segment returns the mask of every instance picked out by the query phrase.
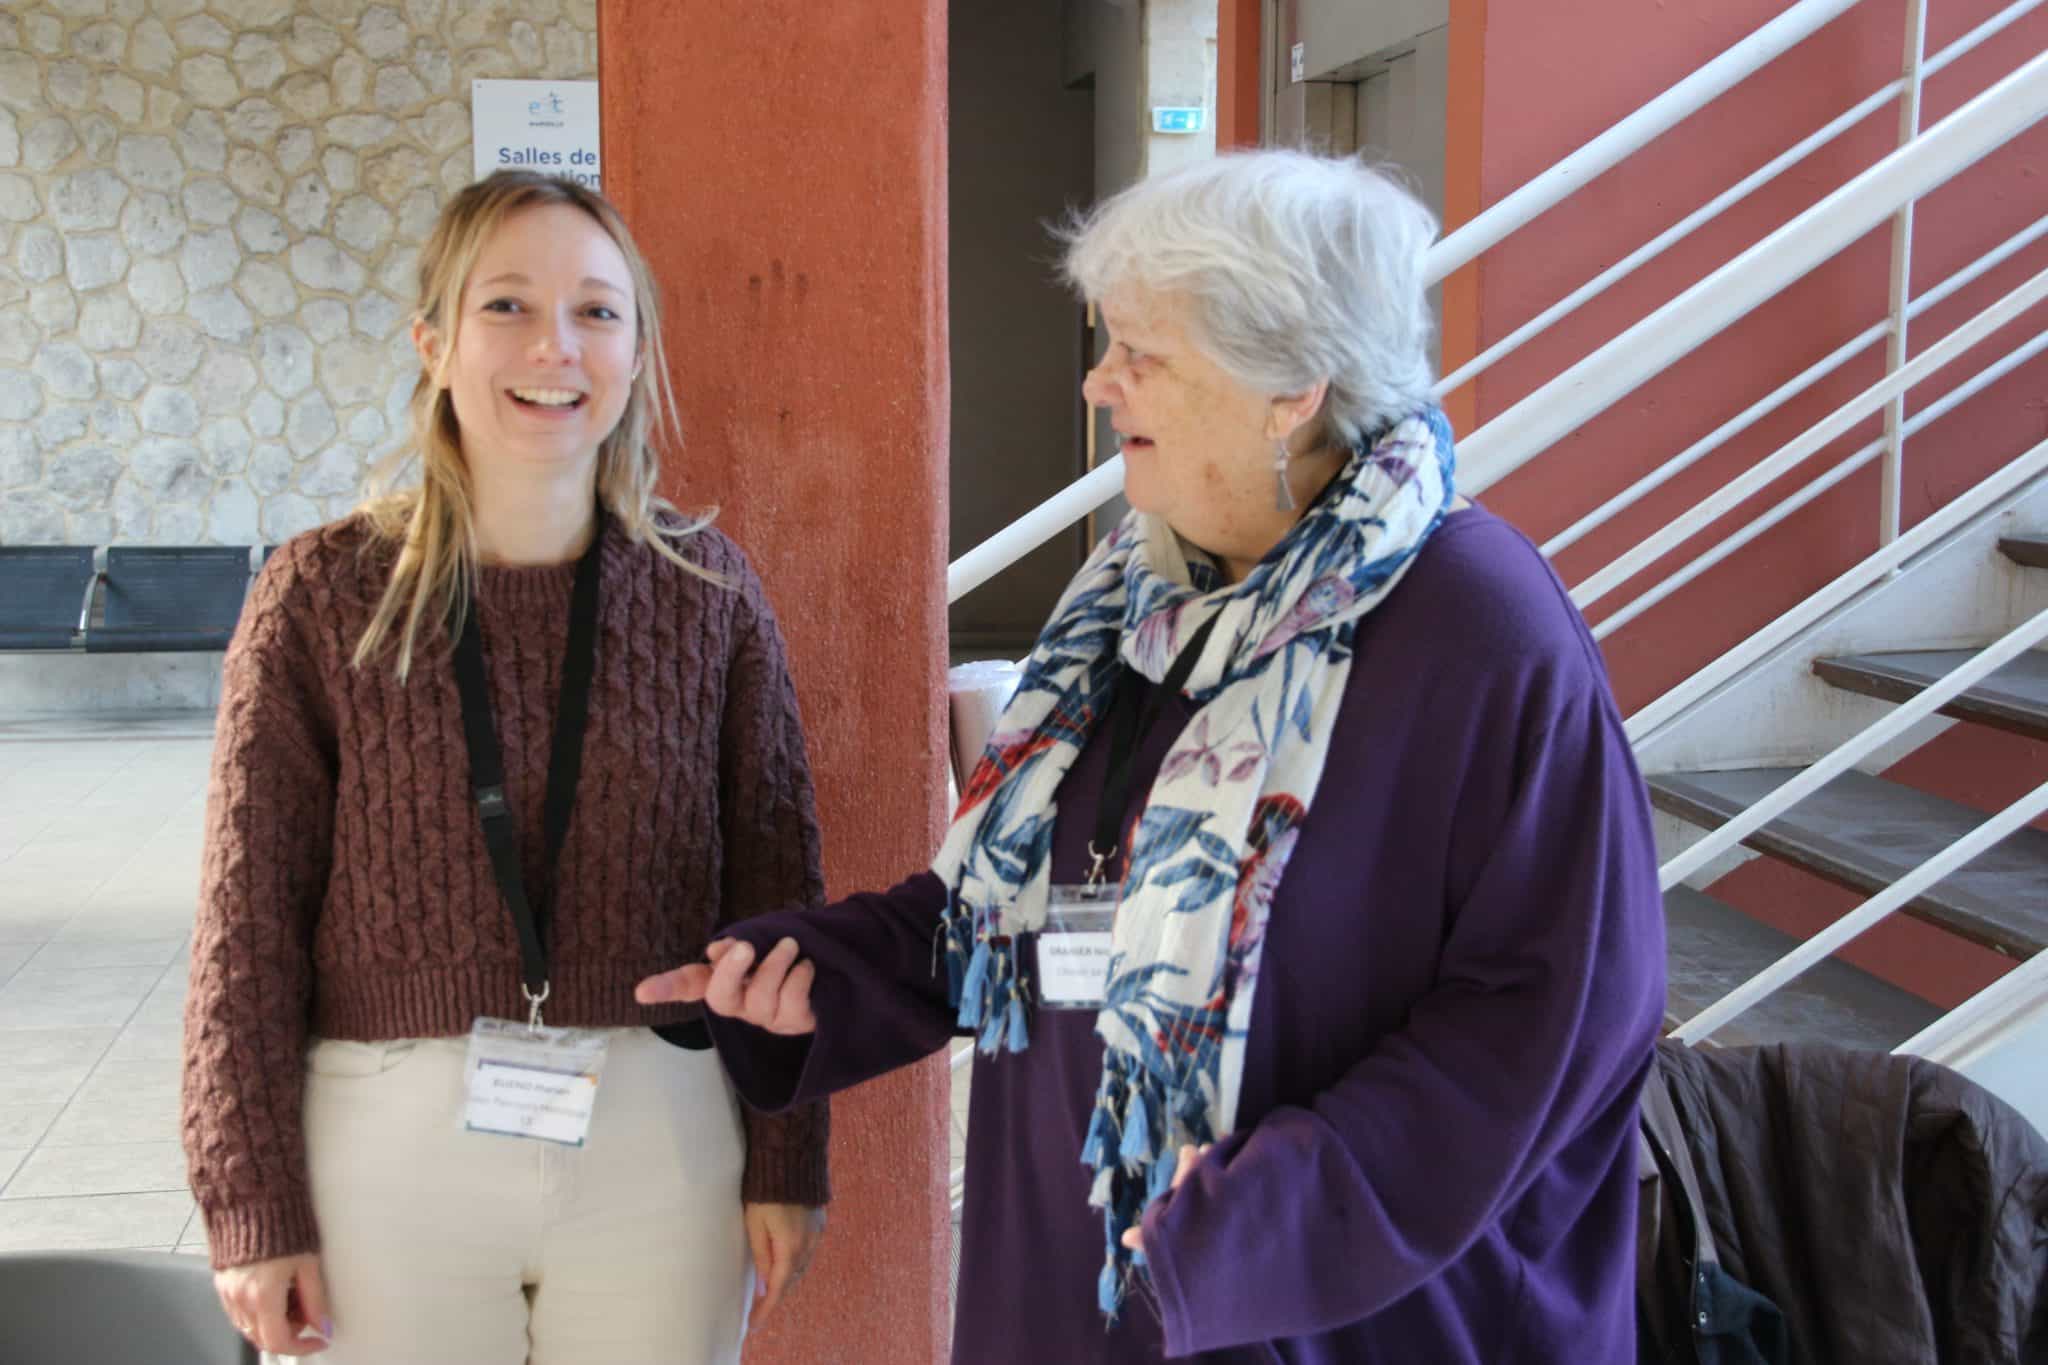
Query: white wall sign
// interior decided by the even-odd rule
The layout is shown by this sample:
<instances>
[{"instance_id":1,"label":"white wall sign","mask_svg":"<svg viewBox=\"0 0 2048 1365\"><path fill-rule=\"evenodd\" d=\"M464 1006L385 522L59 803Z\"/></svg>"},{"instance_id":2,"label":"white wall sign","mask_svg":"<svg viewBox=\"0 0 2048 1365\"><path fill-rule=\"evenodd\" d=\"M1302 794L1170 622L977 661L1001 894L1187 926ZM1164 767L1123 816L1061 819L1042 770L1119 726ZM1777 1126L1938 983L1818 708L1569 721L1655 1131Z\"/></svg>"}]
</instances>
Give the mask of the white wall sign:
<instances>
[{"instance_id":1,"label":"white wall sign","mask_svg":"<svg viewBox=\"0 0 2048 1365\"><path fill-rule=\"evenodd\" d=\"M472 82L474 171L479 180L502 168L536 170L569 178L601 190L598 83L594 81L544 81L479 79Z\"/></svg>"}]
</instances>

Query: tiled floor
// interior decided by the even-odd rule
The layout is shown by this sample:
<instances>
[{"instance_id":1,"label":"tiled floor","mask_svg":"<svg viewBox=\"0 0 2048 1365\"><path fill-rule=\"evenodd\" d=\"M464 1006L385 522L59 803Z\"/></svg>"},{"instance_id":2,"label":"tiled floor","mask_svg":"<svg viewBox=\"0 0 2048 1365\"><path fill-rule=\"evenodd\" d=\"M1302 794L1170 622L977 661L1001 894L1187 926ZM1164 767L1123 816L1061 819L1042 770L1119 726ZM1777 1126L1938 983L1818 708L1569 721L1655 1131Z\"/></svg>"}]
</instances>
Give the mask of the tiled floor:
<instances>
[{"instance_id":1,"label":"tiled floor","mask_svg":"<svg viewBox=\"0 0 2048 1365\"><path fill-rule=\"evenodd\" d=\"M196 885L209 742L187 722L82 733L11 725L0 739L0 1250L125 1248L205 1251L186 1185L177 1129L178 1051L190 924Z\"/></svg>"}]
</instances>

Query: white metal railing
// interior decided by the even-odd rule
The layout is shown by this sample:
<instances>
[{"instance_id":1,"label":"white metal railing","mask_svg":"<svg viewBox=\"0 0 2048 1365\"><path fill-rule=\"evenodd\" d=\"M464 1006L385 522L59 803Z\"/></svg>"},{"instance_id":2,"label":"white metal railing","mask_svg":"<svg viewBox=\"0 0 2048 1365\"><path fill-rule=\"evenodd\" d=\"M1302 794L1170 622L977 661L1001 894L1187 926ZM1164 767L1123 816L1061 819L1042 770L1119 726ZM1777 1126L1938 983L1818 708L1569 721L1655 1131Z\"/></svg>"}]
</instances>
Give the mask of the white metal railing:
<instances>
[{"instance_id":1,"label":"white metal railing","mask_svg":"<svg viewBox=\"0 0 2048 1365\"><path fill-rule=\"evenodd\" d=\"M1887 449L1883 437L1875 439L1763 515L1667 577L1591 628L1596 640L1604 640L1843 481ZM2048 331L2044 331L1997 361L1910 418L1901 430L1901 440L1910 438L2048 348Z\"/></svg>"},{"instance_id":2,"label":"white metal railing","mask_svg":"<svg viewBox=\"0 0 2048 1365\"><path fill-rule=\"evenodd\" d=\"M1553 557L1776 410L1888 334L1891 323L1881 320L1681 452L1603 503L1541 545L1545 557ZM2044 216L1930 291L1915 298L1908 310L1909 319L1936 306L2048 234L2048 216Z\"/></svg>"},{"instance_id":3,"label":"white metal railing","mask_svg":"<svg viewBox=\"0 0 2048 1365\"><path fill-rule=\"evenodd\" d=\"M2002 1042L2016 1016L2034 1013L2048 1014L2048 953L2039 953L2022 963L1894 1049L1894 1054L1922 1056L1959 1070Z\"/></svg>"},{"instance_id":4,"label":"white metal railing","mask_svg":"<svg viewBox=\"0 0 2048 1365\"><path fill-rule=\"evenodd\" d=\"M947 575L947 602L955 602L1115 496L1123 486L1124 457L1116 454L950 564Z\"/></svg>"},{"instance_id":5,"label":"white metal railing","mask_svg":"<svg viewBox=\"0 0 2048 1365\"><path fill-rule=\"evenodd\" d=\"M1491 421L1461 444L1461 488L1477 492L1511 473L1890 216L1898 207L1927 193L2048 114L2048 54L2042 52L1906 145L1894 152Z\"/></svg>"},{"instance_id":6,"label":"white metal railing","mask_svg":"<svg viewBox=\"0 0 2048 1365\"><path fill-rule=\"evenodd\" d=\"M1814 935L1780 959L1674 1030L1672 1036L1688 1044L1705 1039L1787 982L1808 969L1987 850L2048 811L2048 783L2042 784L1882 891Z\"/></svg>"},{"instance_id":7,"label":"white metal railing","mask_svg":"<svg viewBox=\"0 0 2048 1365\"><path fill-rule=\"evenodd\" d=\"M1911 361L1895 369L1766 459L1762 460L1575 587L1571 596L1582 609L1597 601L1790 470L1848 432L1857 423L2048 298L2048 269L2044 269ZM2048 94L2048 61L2044 61L2044 94Z\"/></svg>"},{"instance_id":8,"label":"white metal railing","mask_svg":"<svg viewBox=\"0 0 2048 1365\"><path fill-rule=\"evenodd\" d=\"M1799 142L1497 342L1437 383L1434 392L1440 398L1454 391L1638 270L1750 195L1837 138L1889 102L1913 92L1908 77L1902 76L1876 91L1830 123ZM1923 83L2048 0L2017 0L1926 61L1919 77Z\"/></svg>"},{"instance_id":9,"label":"white metal railing","mask_svg":"<svg viewBox=\"0 0 2048 1365\"><path fill-rule=\"evenodd\" d=\"M1708 63L1442 239L1430 255L1428 282L1440 281L1756 72L1859 2L1855 0L1801 0L1735 44Z\"/></svg>"},{"instance_id":10,"label":"white metal railing","mask_svg":"<svg viewBox=\"0 0 2048 1365\"><path fill-rule=\"evenodd\" d=\"M1930 717L1971 686L2048 637L2048 611L2043 611L1978 653L1909 700L1888 710L1884 715L1660 867L1660 886L1667 890L1689 878L1715 858L1739 844L1776 817L1924 719Z\"/></svg>"},{"instance_id":11,"label":"white metal railing","mask_svg":"<svg viewBox=\"0 0 2048 1365\"><path fill-rule=\"evenodd\" d=\"M2002 501L2022 490L2048 470L2048 441L2043 441L1877 550L1811 596L1627 719L1625 731L1637 750L1658 739L1666 728L1744 673L1791 644L1847 602Z\"/></svg>"},{"instance_id":12,"label":"white metal railing","mask_svg":"<svg viewBox=\"0 0 2048 1365\"><path fill-rule=\"evenodd\" d=\"M1910 201L1900 207L1893 221L1889 289L1889 333L1886 364L1888 373L1895 373L1906 363L1911 285L1911 263L1915 205ZM1895 539L1899 531L1900 495L1906 392L1901 387L1885 405L1879 527L1880 542ZM1926 0L1908 0L1903 80L1906 88L1900 100L1898 146L1904 147L1919 134L1926 39Z\"/></svg>"}]
</instances>

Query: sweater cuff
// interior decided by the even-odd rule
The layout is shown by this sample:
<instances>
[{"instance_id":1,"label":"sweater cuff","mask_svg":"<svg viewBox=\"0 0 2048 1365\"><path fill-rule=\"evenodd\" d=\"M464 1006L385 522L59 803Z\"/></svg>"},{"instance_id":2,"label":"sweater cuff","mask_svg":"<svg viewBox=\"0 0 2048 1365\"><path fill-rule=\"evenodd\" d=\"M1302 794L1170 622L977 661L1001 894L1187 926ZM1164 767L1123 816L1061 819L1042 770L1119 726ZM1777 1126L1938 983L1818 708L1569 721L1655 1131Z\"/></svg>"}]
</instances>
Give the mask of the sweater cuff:
<instances>
[{"instance_id":1,"label":"sweater cuff","mask_svg":"<svg viewBox=\"0 0 2048 1365\"><path fill-rule=\"evenodd\" d=\"M752 1128L741 1193L743 1203L778 1203L821 1209L830 1203L829 1160L825 1141L785 1142L762 1141L761 1125L757 1123Z\"/></svg>"},{"instance_id":2,"label":"sweater cuff","mask_svg":"<svg viewBox=\"0 0 2048 1365\"><path fill-rule=\"evenodd\" d=\"M316 1251L319 1245L317 1226L309 1195L276 1203L231 1206L203 1211L212 1264L216 1270Z\"/></svg>"}]
</instances>

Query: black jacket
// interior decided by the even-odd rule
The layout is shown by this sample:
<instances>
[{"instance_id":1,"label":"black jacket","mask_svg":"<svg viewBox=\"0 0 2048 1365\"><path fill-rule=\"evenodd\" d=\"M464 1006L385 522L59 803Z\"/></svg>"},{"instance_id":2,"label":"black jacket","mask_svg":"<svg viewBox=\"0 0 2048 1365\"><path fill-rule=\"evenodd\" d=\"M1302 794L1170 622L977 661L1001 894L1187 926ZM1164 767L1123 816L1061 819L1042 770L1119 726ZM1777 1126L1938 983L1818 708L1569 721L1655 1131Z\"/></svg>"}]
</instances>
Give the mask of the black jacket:
<instances>
[{"instance_id":1,"label":"black jacket","mask_svg":"<svg viewBox=\"0 0 2048 1365\"><path fill-rule=\"evenodd\" d=\"M2048 1142L2018 1112L1975 1084L1935 1062L1810 1044L1698 1051L1665 1041L1643 1103L1656 1179L1643 1187L1644 1253L1638 1293L1641 1360L1706 1365L1831 1365L2048 1365ZM1660 1086L1671 1107L1661 1125L1656 1120ZM1707 1230L1704 1258L1697 1229Z\"/></svg>"}]
</instances>

